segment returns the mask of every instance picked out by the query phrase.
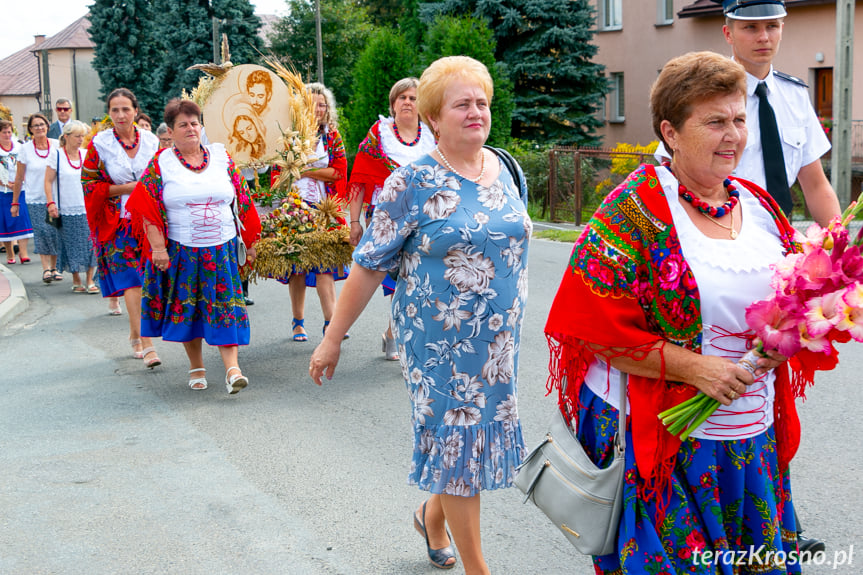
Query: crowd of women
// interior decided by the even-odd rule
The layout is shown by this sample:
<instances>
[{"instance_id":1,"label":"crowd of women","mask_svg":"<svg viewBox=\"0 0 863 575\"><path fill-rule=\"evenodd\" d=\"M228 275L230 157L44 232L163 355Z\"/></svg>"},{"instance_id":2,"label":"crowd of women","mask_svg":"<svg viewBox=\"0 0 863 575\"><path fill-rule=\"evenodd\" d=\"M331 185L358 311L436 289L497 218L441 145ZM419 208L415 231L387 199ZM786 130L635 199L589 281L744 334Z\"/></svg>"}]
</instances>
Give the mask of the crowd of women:
<instances>
[{"instance_id":1,"label":"crowd of women","mask_svg":"<svg viewBox=\"0 0 863 575\"><path fill-rule=\"evenodd\" d=\"M740 64L710 52L676 57L663 68L650 94L654 130L672 156L664 166L641 165L605 199L577 242L546 325L552 353L551 381L581 443L600 467L613 459L619 403L610 384L620 371L629 374L625 501L615 552L594 558L597 573L731 573L730 566L693 563L682 550L729 552L755 547L776 558L795 550L789 463L800 437L786 357L769 350L753 375L734 363L750 344L744 308L769 294L771 266L796 247L789 221L766 192L731 175L746 144L745 75ZM318 269L289 278L294 341L306 341L304 311L306 286L316 286L324 318L324 338L312 354L308 373L317 384L333 376L349 329L380 285L391 300L392 315L382 336L382 352L400 362L412 408L413 453L408 481L431 494L413 513L412 524L424 539L428 561L446 570L460 559L468 575L489 573L481 545L480 492L511 486L525 453L517 402L518 351L527 295L528 243L531 232L524 173L485 145L491 123L492 80L485 65L458 55L433 62L418 79L406 77L391 88L388 117L380 117L361 144L349 178L332 95L323 85L310 84L320 128L316 160L296 186L310 204L336 194L350 202L350 242L356 246L352 269ZM233 394L250 384L238 364L238 346L250 343L250 327L241 284L241 269L254 262L260 223L245 180L222 144L202 144L200 108L190 101L172 100L163 111L168 148L142 127L135 95L120 87L107 97L113 128L94 135L84 158L80 150L84 128L67 125L59 146L46 140L47 120L36 113L27 124L32 140L23 146L10 140L11 126L0 123L1 158L17 156L17 168L4 175L3 239L19 239L21 261L31 232L48 282L57 281L62 269L86 275L75 283L91 294L95 264L103 296L123 296L129 313L131 346L149 368L160 364L151 338L182 342L189 360L189 388L200 391L208 386L202 355L203 341L220 349L227 391ZM700 391L724 406L683 442L667 433L656 414ZM799 565L773 564L768 573L799 573ZM334 281L346 280L337 299ZM60 216L62 228L45 223ZM83 246L89 232L95 244Z\"/></svg>"}]
</instances>

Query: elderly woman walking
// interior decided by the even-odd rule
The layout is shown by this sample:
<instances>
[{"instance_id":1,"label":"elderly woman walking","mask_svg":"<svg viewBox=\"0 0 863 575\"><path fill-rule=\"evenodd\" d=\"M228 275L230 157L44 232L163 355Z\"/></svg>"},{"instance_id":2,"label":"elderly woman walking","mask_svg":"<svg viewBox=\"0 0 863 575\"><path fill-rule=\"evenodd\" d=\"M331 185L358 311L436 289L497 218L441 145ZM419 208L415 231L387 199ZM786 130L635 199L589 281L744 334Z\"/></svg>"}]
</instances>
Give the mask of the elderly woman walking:
<instances>
[{"instance_id":1,"label":"elderly woman walking","mask_svg":"<svg viewBox=\"0 0 863 575\"><path fill-rule=\"evenodd\" d=\"M480 492L509 487L525 452L517 406L518 349L527 291L527 248L532 225L526 209L526 188L521 189L495 153L483 147L490 131L493 84L485 65L470 58L459 56L439 59L423 72L417 91L419 111L439 140L434 152L392 172L379 194L372 220L355 250L353 269L342 291L330 329L311 357L310 374L318 385L324 375L331 378L338 362L342 336L358 317L388 270L399 270L392 308L402 370L413 407L413 456L408 481L432 495L413 513L412 524L424 538L429 561L438 568L451 568L456 562L446 525L451 529L467 575L490 573L482 552L480 526Z\"/></svg>"},{"instance_id":2,"label":"elderly woman walking","mask_svg":"<svg viewBox=\"0 0 863 575\"><path fill-rule=\"evenodd\" d=\"M188 385L193 390L207 389L201 340L218 347L226 371L225 382L229 394L235 394L250 383L238 366L238 346L249 344L250 331L239 271L238 243L248 246L248 259L255 259L254 243L260 236L260 222L246 183L222 144L201 145L201 111L197 104L188 100L174 99L165 107L164 118L174 145L158 152L148 166L127 205L132 217L134 234L140 239L146 261L142 305L142 335L183 343L190 365Z\"/></svg>"},{"instance_id":3,"label":"elderly woman walking","mask_svg":"<svg viewBox=\"0 0 863 575\"><path fill-rule=\"evenodd\" d=\"M710 51L676 57L664 66L650 93L653 129L671 153L671 161L661 166L641 165L605 199L577 241L545 327L552 351L551 383L558 387L564 412L574 414L573 429L597 466L606 467L613 458L619 406L614 384L621 371L628 373L629 426L626 431L624 502L615 552L594 558L596 574L643 573L683 574L801 573L798 561L785 561L796 548L796 530L788 465L799 444L801 430L794 402L803 386L792 385L786 358L770 349L753 374L736 363L753 344L754 335L746 323L746 307L770 295L774 264L796 249L793 229L772 197L750 182L731 176L746 145L746 77L742 65ZM699 393L713 398L722 405L684 441L668 432L656 415Z\"/></svg>"},{"instance_id":4,"label":"elderly woman walking","mask_svg":"<svg viewBox=\"0 0 863 575\"><path fill-rule=\"evenodd\" d=\"M149 338L141 336L141 290L142 280L139 268L140 249L136 240L130 233L130 222L126 204L141 175L158 149L159 139L149 131L139 130L133 122L139 107L135 95L127 88L117 88L108 95L107 104L113 128L97 133L91 141L85 158L82 179L84 187L88 221L95 243L102 297L123 296L129 317L130 343L135 358L143 359L146 367L153 368L162 364Z\"/></svg>"},{"instance_id":5,"label":"elderly woman walking","mask_svg":"<svg viewBox=\"0 0 863 575\"><path fill-rule=\"evenodd\" d=\"M386 179L396 168L408 165L431 152L435 146L435 139L431 129L420 120L416 102L418 79L411 77L400 80L393 85L389 94L389 105L390 117L386 118L382 116L371 127L365 139L361 142L353 167L349 184L351 242L356 247L363 233L363 227L360 222L363 204L367 206L365 212L365 223L367 227L371 219L377 199ZM382 350L387 360L398 361L398 352L389 320L382 336ZM391 296L394 290L395 282L387 275L383 283L384 295Z\"/></svg>"},{"instance_id":6,"label":"elderly woman walking","mask_svg":"<svg viewBox=\"0 0 863 575\"><path fill-rule=\"evenodd\" d=\"M49 122L44 115L37 113L30 116L26 125L32 140L23 144L17 159L16 177L13 186L13 193L10 213L13 218L19 217L21 190L25 190L26 203L34 233L34 252L40 255L43 273L42 280L46 283L63 280L63 275L56 269L60 240L58 230L46 222L47 209L55 203L46 200L44 183L45 173L51 155L57 148L57 142L47 137Z\"/></svg>"},{"instance_id":7,"label":"elderly woman walking","mask_svg":"<svg viewBox=\"0 0 863 575\"><path fill-rule=\"evenodd\" d=\"M89 235L81 176L83 164L82 142L89 129L86 124L73 119L63 127L60 139L60 147L49 160L45 176L45 195L49 205L48 212L54 218L60 217L62 224L59 230L60 241L57 267L59 271L70 271L73 276L72 290L77 293L99 294L99 290L94 281L94 276L96 261ZM85 284L81 279L81 272L85 274Z\"/></svg>"}]
</instances>

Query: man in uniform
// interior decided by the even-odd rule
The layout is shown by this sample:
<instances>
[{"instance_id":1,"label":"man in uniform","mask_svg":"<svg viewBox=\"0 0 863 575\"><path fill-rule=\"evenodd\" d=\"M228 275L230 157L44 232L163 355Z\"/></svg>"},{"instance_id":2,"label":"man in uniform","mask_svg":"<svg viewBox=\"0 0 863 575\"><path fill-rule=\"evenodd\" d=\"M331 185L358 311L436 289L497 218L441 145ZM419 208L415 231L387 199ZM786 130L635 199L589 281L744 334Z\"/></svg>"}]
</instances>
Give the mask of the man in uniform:
<instances>
[{"instance_id":1,"label":"man in uniform","mask_svg":"<svg viewBox=\"0 0 863 575\"><path fill-rule=\"evenodd\" d=\"M811 103L807 86L801 79L773 70L772 62L779 50L786 13L784 0L712 0L722 4L726 18L723 34L732 51L734 60L742 64L747 73L747 144L734 174L754 182L771 193L789 217L791 206L790 186L798 179L810 214L818 224L825 227L831 218L841 213L837 196L824 172L820 159L831 147Z\"/></svg>"},{"instance_id":2,"label":"man in uniform","mask_svg":"<svg viewBox=\"0 0 863 575\"><path fill-rule=\"evenodd\" d=\"M734 174L754 182L769 192L790 218L792 204L789 189L795 180L799 181L809 211L818 224L826 227L831 218L841 213L838 199L824 172L820 159L831 147L810 101L807 85L800 79L774 70L772 63L780 45L786 12L784 0L712 0L722 5L726 19L723 29L724 37L732 49L733 58L745 68L747 83L747 144ZM823 541L802 536L802 528L798 519L798 543L800 551L814 553L825 550Z\"/></svg>"}]
</instances>

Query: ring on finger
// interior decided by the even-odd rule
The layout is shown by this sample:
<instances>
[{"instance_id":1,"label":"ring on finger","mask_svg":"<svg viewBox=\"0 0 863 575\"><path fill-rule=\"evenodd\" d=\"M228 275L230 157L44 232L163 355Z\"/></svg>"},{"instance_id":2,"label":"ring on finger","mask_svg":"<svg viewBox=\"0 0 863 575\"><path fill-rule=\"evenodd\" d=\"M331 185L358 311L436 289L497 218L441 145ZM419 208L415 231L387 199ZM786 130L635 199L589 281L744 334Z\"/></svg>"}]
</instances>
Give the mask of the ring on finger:
<instances>
[{"instance_id":1,"label":"ring on finger","mask_svg":"<svg viewBox=\"0 0 863 575\"><path fill-rule=\"evenodd\" d=\"M731 400L735 400L740 397L736 390L731 390L729 397Z\"/></svg>"}]
</instances>

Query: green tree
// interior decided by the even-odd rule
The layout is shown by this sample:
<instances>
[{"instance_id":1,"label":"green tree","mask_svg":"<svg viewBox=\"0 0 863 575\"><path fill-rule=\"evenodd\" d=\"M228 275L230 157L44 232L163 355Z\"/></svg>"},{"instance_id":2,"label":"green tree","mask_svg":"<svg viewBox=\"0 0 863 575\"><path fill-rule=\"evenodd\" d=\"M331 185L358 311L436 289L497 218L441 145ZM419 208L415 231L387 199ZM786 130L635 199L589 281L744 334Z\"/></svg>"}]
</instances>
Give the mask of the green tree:
<instances>
[{"instance_id":1,"label":"green tree","mask_svg":"<svg viewBox=\"0 0 863 575\"><path fill-rule=\"evenodd\" d=\"M402 33L384 27L376 31L371 37L366 47L359 56L353 71L354 85L354 97L346 108L349 125L347 132L343 132L346 145L350 150L355 150L379 115L389 116L389 91L397 80L417 74L417 51Z\"/></svg>"},{"instance_id":2,"label":"green tree","mask_svg":"<svg viewBox=\"0 0 863 575\"><path fill-rule=\"evenodd\" d=\"M602 125L595 114L608 90L602 66L591 61L597 50L593 42L594 12L588 0L486 0L477 3L470 0L446 0L441 6L446 13L467 13L489 20L497 40L497 59L507 63L514 86L515 111L513 115L512 135L516 137L552 143L571 144L598 144L595 130Z\"/></svg>"},{"instance_id":3,"label":"green tree","mask_svg":"<svg viewBox=\"0 0 863 575\"><path fill-rule=\"evenodd\" d=\"M264 43L257 34L260 23L249 0L163 0L156 0L158 36L161 56L152 73L152 81L162 100L160 107L153 112L158 113L166 101L181 94L183 89L190 90L197 85L202 72L186 70L190 65L213 62L212 17L219 19L219 32L227 36L233 64L256 63Z\"/></svg>"},{"instance_id":4,"label":"green tree","mask_svg":"<svg viewBox=\"0 0 863 575\"><path fill-rule=\"evenodd\" d=\"M133 91L143 109L153 109L154 103L159 101L150 79L157 55L155 51L153 17L150 0L95 0L90 7L89 19L91 23L90 36L95 45L95 54L93 65L99 76L104 98L115 88L125 87Z\"/></svg>"},{"instance_id":5,"label":"green tree","mask_svg":"<svg viewBox=\"0 0 863 575\"><path fill-rule=\"evenodd\" d=\"M486 65L494 83L494 94L491 105L492 123L488 144L495 146L505 146L509 143L512 117L514 107L512 85L505 65L495 61L495 40L492 32L484 20L467 17L439 16L428 30L422 57L424 66L441 57L456 55L470 56Z\"/></svg>"},{"instance_id":6,"label":"green tree","mask_svg":"<svg viewBox=\"0 0 863 575\"><path fill-rule=\"evenodd\" d=\"M366 8L356 0L331 0L320 3L324 70L324 83L333 91L338 105L343 106L348 103L352 94L352 74L355 63L374 29ZM297 70L309 81L317 81L317 68L315 20L314 3L307 0L288 0L289 15L277 22L270 38L272 50L276 55L288 58Z\"/></svg>"}]
</instances>

